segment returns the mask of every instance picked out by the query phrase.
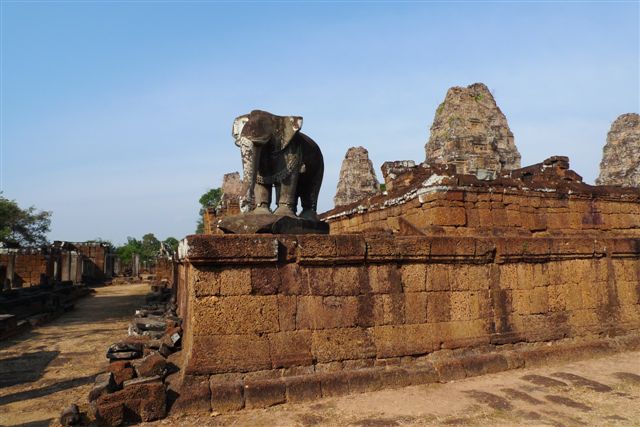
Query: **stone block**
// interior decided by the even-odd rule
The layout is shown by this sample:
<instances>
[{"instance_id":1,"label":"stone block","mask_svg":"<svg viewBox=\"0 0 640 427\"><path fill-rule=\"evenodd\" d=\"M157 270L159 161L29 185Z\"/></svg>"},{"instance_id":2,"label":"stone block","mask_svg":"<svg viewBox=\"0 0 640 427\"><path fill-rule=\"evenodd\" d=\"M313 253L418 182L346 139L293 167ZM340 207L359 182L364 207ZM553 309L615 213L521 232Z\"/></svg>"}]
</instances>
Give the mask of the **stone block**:
<instances>
[{"instance_id":1,"label":"stone block","mask_svg":"<svg viewBox=\"0 0 640 427\"><path fill-rule=\"evenodd\" d=\"M231 295L246 295L250 294L252 289L251 278L251 271L246 268L223 268L219 273L217 277L219 281L220 295L228 296Z\"/></svg>"},{"instance_id":2,"label":"stone block","mask_svg":"<svg viewBox=\"0 0 640 427\"><path fill-rule=\"evenodd\" d=\"M296 263L289 263L291 264L286 264L279 267L280 271L281 285L280 293L286 295L305 295L310 294L306 272Z\"/></svg>"},{"instance_id":3,"label":"stone block","mask_svg":"<svg viewBox=\"0 0 640 427\"><path fill-rule=\"evenodd\" d=\"M119 384L117 384L112 373L111 372L108 372L97 375L94 381L94 385L89 394L88 400L91 402L98 399L100 396L108 394L114 391L118 388Z\"/></svg>"},{"instance_id":4,"label":"stone block","mask_svg":"<svg viewBox=\"0 0 640 427\"><path fill-rule=\"evenodd\" d=\"M358 313L358 298L353 296L337 297L303 296L298 297L296 324L298 329L325 329L343 327L355 326Z\"/></svg>"},{"instance_id":5,"label":"stone block","mask_svg":"<svg viewBox=\"0 0 640 427\"><path fill-rule=\"evenodd\" d=\"M449 270L449 280L451 285L451 289L455 291L474 290L484 290L489 289L489 268L485 265L475 265L463 264L461 265L457 265Z\"/></svg>"},{"instance_id":6,"label":"stone block","mask_svg":"<svg viewBox=\"0 0 640 427\"><path fill-rule=\"evenodd\" d=\"M276 238L268 236L242 235L202 235L191 235L187 237L187 251L186 258L193 264L205 263L228 264L245 264L249 262L275 262L278 258L278 242Z\"/></svg>"},{"instance_id":7,"label":"stone block","mask_svg":"<svg viewBox=\"0 0 640 427\"><path fill-rule=\"evenodd\" d=\"M121 387L125 380L126 381L135 378L135 373L134 369L131 365L131 361L114 361L109 364L108 370L113 374L113 378L117 386Z\"/></svg>"},{"instance_id":8,"label":"stone block","mask_svg":"<svg viewBox=\"0 0 640 427\"><path fill-rule=\"evenodd\" d=\"M504 371L508 369L507 359L503 356L499 354L481 354L479 355L469 355L462 358L461 361L466 373L466 377L470 377L480 375Z\"/></svg>"},{"instance_id":9,"label":"stone block","mask_svg":"<svg viewBox=\"0 0 640 427\"><path fill-rule=\"evenodd\" d=\"M244 295L242 296L216 297L209 297L198 299L193 303L192 319L193 335L233 334L275 332L279 330L279 326L277 296L264 296Z\"/></svg>"},{"instance_id":10,"label":"stone block","mask_svg":"<svg viewBox=\"0 0 640 427\"><path fill-rule=\"evenodd\" d=\"M333 270L333 286L329 289L332 291L325 295L334 295L338 296L345 295L357 295L365 292L369 289L368 276L368 269L364 266L336 266Z\"/></svg>"},{"instance_id":11,"label":"stone block","mask_svg":"<svg viewBox=\"0 0 640 427\"><path fill-rule=\"evenodd\" d=\"M208 376L194 376L186 375L183 379L178 391L178 396L176 400L171 406L171 414L197 414L208 413L211 409L211 395Z\"/></svg>"},{"instance_id":12,"label":"stone block","mask_svg":"<svg viewBox=\"0 0 640 427\"><path fill-rule=\"evenodd\" d=\"M426 288L426 265L421 263L417 263L415 264L406 264L401 266L402 285L404 292L423 292Z\"/></svg>"},{"instance_id":13,"label":"stone block","mask_svg":"<svg viewBox=\"0 0 640 427\"><path fill-rule=\"evenodd\" d=\"M314 331L312 337L312 353L315 359L319 362L327 362L351 359L362 359L375 357L376 353L376 348L369 331L358 328L339 328L341 329L319 330Z\"/></svg>"},{"instance_id":14,"label":"stone block","mask_svg":"<svg viewBox=\"0 0 640 427\"><path fill-rule=\"evenodd\" d=\"M374 264L369 266L369 285L372 293L384 293L386 294L402 292L402 283L400 270L397 264Z\"/></svg>"},{"instance_id":15,"label":"stone block","mask_svg":"<svg viewBox=\"0 0 640 427\"><path fill-rule=\"evenodd\" d=\"M196 297L218 295L220 292L220 279L219 279L221 268L204 267L198 268L191 269L190 286Z\"/></svg>"},{"instance_id":16,"label":"stone block","mask_svg":"<svg viewBox=\"0 0 640 427\"><path fill-rule=\"evenodd\" d=\"M286 402L286 387L283 380L277 379L279 380L266 380L247 382L244 387L245 406L250 409L253 408L263 408Z\"/></svg>"},{"instance_id":17,"label":"stone block","mask_svg":"<svg viewBox=\"0 0 640 427\"><path fill-rule=\"evenodd\" d=\"M451 320L451 292L427 292L427 321L430 323L446 322Z\"/></svg>"},{"instance_id":18,"label":"stone block","mask_svg":"<svg viewBox=\"0 0 640 427\"><path fill-rule=\"evenodd\" d=\"M412 236L399 237L401 236L395 238L396 253L399 259L405 261L427 261L431 252L431 242L429 238L420 236L416 237Z\"/></svg>"},{"instance_id":19,"label":"stone block","mask_svg":"<svg viewBox=\"0 0 640 427\"><path fill-rule=\"evenodd\" d=\"M374 301L374 325L403 324L405 320L404 294L398 293L390 294L374 295L373 299Z\"/></svg>"},{"instance_id":20,"label":"stone block","mask_svg":"<svg viewBox=\"0 0 640 427\"><path fill-rule=\"evenodd\" d=\"M336 235L334 236L336 243L336 254L338 263L353 262L362 263L365 259L367 246L364 237L357 235Z\"/></svg>"},{"instance_id":21,"label":"stone block","mask_svg":"<svg viewBox=\"0 0 640 427\"><path fill-rule=\"evenodd\" d=\"M455 321L464 320L471 320L471 312L472 300L474 295L470 292L450 292L450 310L451 320Z\"/></svg>"},{"instance_id":22,"label":"stone block","mask_svg":"<svg viewBox=\"0 0 640 427\"><path fill-rule=\"evenodd\" d=\"M96 401L97 417L98 421L111 426L111 421L121 419L124 412L123 422L147 422L156 420L164 417L166 413L166 397L164 384L160 382L149 383L129 386L120 391L102 396Z\"/></svg>"},{"instance_id":23,"label":"stone block","mask_svg":"<svg viewBox=\"0 0 640 427\"><path fill-rule=\"evenodd\" d=\"M349 378L342 372L330 372L324 373L318 375L321 384L322 398L341 396L349 394Z\"/></svg>"},{"instance_id":24,"label":"stone block","mask_svg":"<svg viewBox=\"0 0 640 427\"><path fill-rule=\"evenodd\" d=\"M404 294L405 300L405 322L408 324L413 324L426 323L427 319L427 294L423 291L418 293L408 293Z\"/></svg>"},{"instance_id":25,"label":"stone block","mask_svg":"<svg viewBox=\"0 0 640 427\"><path fill-rule=\"evenodd\" d=\"M337 254L336 241L333 235L310 235L304 236L300 235L298 239L298 256L299 262L303 264L310 263L331 261L335 260Z\"/></svg>"},{"instance_id":26,"label":"stone block","mask_svg":"<svg viewBox=\"0 0 640 427\"><path fill-rule=\"evenodd\" d=\"M363 327L369 327L374 325L374 319L375 315L374 311L375 303L375 295L371 294L366 294L357 296L357 303L358 305L356 321L356 326Z\"/></svg>"},{"instance_id":27,"label":"stone block","mask_svg":"<svg viewBox=\"0 0 640 427\"><path fill-rule=\"evenodd\" d=\"M282 295L278 295L277 298L279 322L279 329L282 331L290 331L296 329L297 298L296 296Z\"/></svg>"},{"instance_id":28,"label":"stone block","mask_svg":"<svg viewBox=\"0 0 640 427\"><path fill-rule=\"evenodd\" d=\"M475 319L477 320L457 321L442 323L435 325L435 332L440 339L442 348L452 348L471 347L489 344L491 329L490 319Z\"/></svg>"},{"instance_id":29,"label":"stone block","mask_svg":"<svg viewBox=\"0 0 640 427\"><path fill-rule=\"evenodd\" d=\"M311 348L311 331L291 331L289 332L282 332L273 334L269 334L269 338L271 358L273 368L287 367L305 365L311 365L312 361Z\"/></svg>"},{"instance_id":30,"label":"stone block","mask_svg":"<svg viewBox=\"0 0 640 427\"><path fill-rule=\"evenodd\" d=\"M367 249L367 262L376 262L393 261L397 259L396 246L396 237L375 237L366 239Z\"/></svg>"},{"instance_id":31,"label":"stone block","mask_svg":"<svg viewBox=\"0 0 640 427\"><path fill-rule=\"evenodd\" d=\"M398 357L412 355L420 355L428 353L439 347L439 341L441 338L435 335L436 330L433 325L425 324L413 324L409 325L399 325L379 326L373 327L373 334L377 358L385 358Z\"/></svg>"},{"instance_id":32,"label":"stone block","mask_svg":"<svg viewBox=\"0 0 640 427\"><path fill-rule=\"evenodd\" d=\"M267 266L263 267L251 268L251 292L256 295L272 295L278 293L281 285L281 280L279 272L279 269L273 266Z\"/></svg>"},{"instance_id":33,"label":"stone block","mask_svg":"<svg viewBox=\"0 0 640 427\"><path fill-rule=\"evenodd\" d=\"M210 405L212 410L223 413L224 412L236 411L244 408L245 404L244 399L244 387L241 381L217 382L212 378L210 382L210 390L211 400Z\"/></svg>"},{"instance_id":34,"label":"stone block","mask_svg":"<svg viewBox=\"0 0 640 427\"><path fill-rule=\"evenodd\" d=\"M365 369L361 370L349 371L345 372L349 382L349 393L361 393L379 390L382 388L382 384L378 370L374 369Z\"/></svg>"},{"instance_id":35,"label":"stone block","mask_svg":"<svg viewBox=\"0 0 640 427\"><path fill-rule=\"evenodd\" d=\"M166 375L167 371L167 361L163 356L156 352L142 358L132 363L137 373L138 377L145 377L162 376Z\"/></svg>"},{"instance_id":36,"label":"stone block","mask_svg":"<svg viewBox=\"0 0 640 427\"><path fill-rule=\"evenodd\" d=\"M438 374L439 382L444 383L457 380L464 379L466 376L466 372L463 365L461 361L457 359L445 359L433 363L434 368Z\"/></svg>"},{"instance_id":37,"label":"stone block","mask_svg":"<svg viewBox=\"0 0 640 427\"><path fill-rule=\"evenodd\" d=\"M426 275L426 287L427 291L445 291L451 289L451 283L449 274L451 269L451 265L441 264L432 264L428 265Z\"/></svg>"},{"instance_id":38,"label":"stone block","mask_svg":"<svg viewBox=\"0 0 640 427\"><path fill-rule=\"evenodd\" d=\"M380 380L383 388L399 388L408 386L413 385L411 373L407 370L403 368L397 367L390 367L380 371L379 374Z\"/></svg>"},{"instance_id":39,"label":"stone block","mask_svg":"<svg viewBox=\"0 0 640 427\"><path fill-rule=\"evenodd\" d=\"M187 360L185 370L186 374L209 374L231 372L245 372L271 368L271 361L268 338L264 336L253 334L239 335L194 336L190 356Z\"/></svg>"},{"instance_id":40,"label":"stone block","mask_svg":"<svg viewBox=\"0 0 640 427\"><path fill-rule=\"evenodd\" d=\"M284 380L286 388L286 400L290 403L296 403L315 400L322 397L321 380L315 375L310 375L306 376L303 376L287 378Z\"/></svg>"}]
</instances>

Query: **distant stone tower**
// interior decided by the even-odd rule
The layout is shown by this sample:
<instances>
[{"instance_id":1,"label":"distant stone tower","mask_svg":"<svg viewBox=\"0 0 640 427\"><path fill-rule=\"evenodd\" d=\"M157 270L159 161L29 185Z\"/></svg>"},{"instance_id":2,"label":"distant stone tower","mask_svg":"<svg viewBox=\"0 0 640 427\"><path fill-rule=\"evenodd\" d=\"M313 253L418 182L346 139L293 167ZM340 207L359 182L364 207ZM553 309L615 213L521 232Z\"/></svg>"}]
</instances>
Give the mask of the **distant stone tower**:
<instances>
[{"instance_id":1,"label":"distant stone tower","mask_svg":"<svg viewBox=\"0 0 640 427\"><path fill-rule=\"evenodd\" d=\"M615 185L629 187L640 187L640 115L633 113L628 113L618 117L613 123L607 137L606 143L603 149L603 156L600 166L600 174L596 181L596 185Z\"/></svg>"},{"instance_id":2,"label":"distant stone tower","mask_svg":"<svg viewBox=\"0 0 640 427\"><path fill-rule=\"evenodd\" d=\"M509 128L506 118L497 105L487 86L481 83L475 83L466 88L453 87L448 90L444 102L438 107L430 132L430 137L425 147L427 164L454 164L458 173L473 174L482 179L494 179L500 171L520 168L520 155L515 145L513 135Z\"/></svg>"},{"instance_id":3,"label":"distant stone tower","mask_svg":"<svg viewBox=\"0 0 640 427\"><path fill-rule=\"evenodd\" d=\"M335 206L342 206L347 205L380 192L380 186L375 174L374 168L372 163L368 156L368 151L362 147L353 147L348 149L342 164L337 190L334 200Z\"/></svg>"}]
</instances>

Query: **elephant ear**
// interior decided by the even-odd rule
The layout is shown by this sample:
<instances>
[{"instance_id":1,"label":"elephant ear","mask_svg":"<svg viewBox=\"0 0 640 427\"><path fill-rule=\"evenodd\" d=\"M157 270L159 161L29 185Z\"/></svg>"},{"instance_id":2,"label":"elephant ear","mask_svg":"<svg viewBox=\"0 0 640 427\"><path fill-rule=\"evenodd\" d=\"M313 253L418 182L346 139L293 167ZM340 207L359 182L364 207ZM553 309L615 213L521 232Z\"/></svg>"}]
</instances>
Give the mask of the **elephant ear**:
<instances>
[{"instance_id":1,"label":"elephant ear","mask_svg":"<svg viewBox=\"0 0 640 427\"><path fill-rule=\"evenodd\" d=\"M291 141L297 132L302 128L303 118L299 116L285 116L283 121L282 134L282 143L281 148L285 148Z\"/></svg>"},{"instance_id":2,"label":"elephant ear","mask_svg":"<svg viewBox=\"0 0 640 427\"><path fill-rule=\"evenodd\" d=\"M239 146L239 140L242 130L249 119L249 114L244 114L246 115L239 116L234 120L232 128L232 135L234 139L237 146Z\"/></svg>"}]
</instances>

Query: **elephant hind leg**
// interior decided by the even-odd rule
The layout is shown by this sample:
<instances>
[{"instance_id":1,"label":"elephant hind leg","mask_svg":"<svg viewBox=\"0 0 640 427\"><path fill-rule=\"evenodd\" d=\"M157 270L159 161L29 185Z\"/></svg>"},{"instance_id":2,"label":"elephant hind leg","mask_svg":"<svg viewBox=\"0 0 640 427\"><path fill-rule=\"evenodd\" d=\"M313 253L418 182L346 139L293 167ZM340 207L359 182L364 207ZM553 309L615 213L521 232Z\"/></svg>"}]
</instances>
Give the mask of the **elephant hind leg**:
<instances>
[{"instance_id":1,"label":"elephant hind leg","mask_svg":"<svg viewBox=\"0 0 640 427\"><path fill-rule=\"evenodd\" d=\"M293 173L276 186L276 200L277 208L273 213L277 215L295 216L297 208L297 200L298 174Z\"/></svg>"},{"instance_id":2,"label":"elephant hind leg","mask_svg":"<svg viewBox=\"0 0 640 427\"><path fill-rule=\"evenodd\" d=\"M313 176L308 178L304 184L304 185L299 186L299 196L301 200L302 210L299 216L302 218L317 221L319 220L317 213L317 203L322 182L323 176L323 168L321 165Z\"/></svg>"}]
</instances>

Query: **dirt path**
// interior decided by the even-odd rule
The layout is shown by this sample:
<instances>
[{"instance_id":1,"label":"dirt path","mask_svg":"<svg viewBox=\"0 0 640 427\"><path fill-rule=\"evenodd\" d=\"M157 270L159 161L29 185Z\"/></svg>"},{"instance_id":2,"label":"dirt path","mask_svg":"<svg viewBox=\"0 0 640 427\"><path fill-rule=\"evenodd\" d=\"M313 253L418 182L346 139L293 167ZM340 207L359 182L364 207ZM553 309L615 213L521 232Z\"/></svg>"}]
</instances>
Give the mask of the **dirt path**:
<instances>
[{"instance_id":1,"label":"dirt path","mask_svg":"<svg viewBox=\"0 0 640 427\"><path fill-rule=\"evenodd\" d=\"M225 415L201 417L173 417L153 424L159 426L270 426L298 426L302 427L321 426L385 427L404 426L570 426L640 426L640 352L629 352L603 358L541 368L509 371L443 384L424 385L321 400L313 403L294 405L288 404L260 410L248 410Z\"/></svg>"},{"instance_id":2,"label":"dirt path","mask_svg":"<svg viewBox=\"0 0 640 427\"><path fill-rule=\"evenodd\" d=\"M75 309L52 322L9 340L0 343L0 425L47 426L58 417L63 408L74 402L85 402L95 374L105 370L107 363L105 356L107 345L122 338L135 309L144 303L144 295L150 291L147 284L99 287L94 295L78 300Z\"/></svg>"}]
</instances>

